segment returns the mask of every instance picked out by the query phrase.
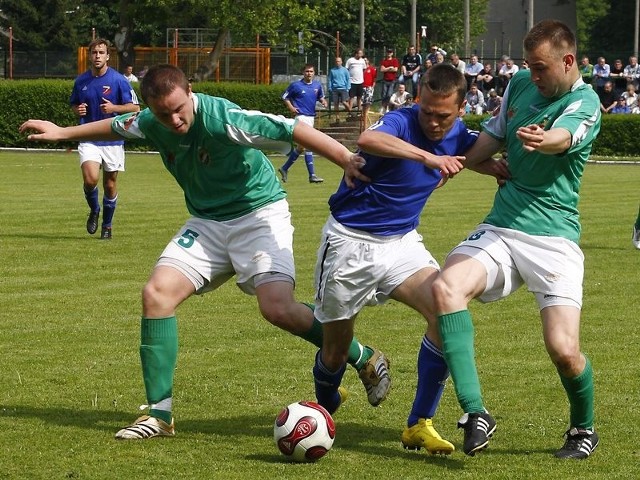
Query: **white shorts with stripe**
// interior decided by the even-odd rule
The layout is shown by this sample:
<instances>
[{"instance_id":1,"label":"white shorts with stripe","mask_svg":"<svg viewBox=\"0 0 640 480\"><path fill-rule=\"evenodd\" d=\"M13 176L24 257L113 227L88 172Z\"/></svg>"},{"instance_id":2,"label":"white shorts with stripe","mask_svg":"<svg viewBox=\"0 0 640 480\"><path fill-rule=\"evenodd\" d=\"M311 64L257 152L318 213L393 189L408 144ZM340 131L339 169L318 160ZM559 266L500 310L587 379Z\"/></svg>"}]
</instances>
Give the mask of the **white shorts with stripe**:
<instances>
[{"instance_id":1,"label":"white shorts with stripe","mask_svg":"<svg viewBox=\"0 0 640 480\"><path fill-rule=\"evenodd\" d=\"M268 274L279 280L285 279L293 283L295 279L295 270L293 252L293 228L287 201L283 199L236 219L225 221L217 221L191 217L173 238L161 255L157 264L176 268L192 281L198 294L217 288L235 275L238 286L246 293L255 294L254 276L262 274Z\"/></svg>"},{"instance_id":2,"label":"white shorts with stripe","mask_svg":"<svg viewBox=\"0 0 640 480\"><path fill-rule=\"evenodd\" d=\"M423 244L422 237L416 230L400 235L390 237L374 235L346 227L330 216L324 226L315 270L316 302L315 316L322 323L353 318L364 306L384 303L389 297L392 291L409 277L423 268L432 268L439 271L439 265Z\"/></svg>"},{"instance_id":3,"label":"white shorts with stripe","mask_svg":"<svg viewBox=\"0 0 640 480\"><path fill-rule=\"evenodd\" d=\"M469 236L451 251L448 255L459 254L467 255L479 261L484 265L487 272L487 285L479 300L485 302L495 301L505 297L517 290L521 285L526 284L529 291L535 294L540 309L554 305L568 305L582 308L582 285L584 273L584 255L576 243L561 237L533 236L516 230L501 228L486 224L481 224Z\"/></svg>"},{"instance_id":4,"label":"white shorts with stripe","mask_svg":"<svg viewBox=\"0 0 640 480\"><path fill-rule=\"evenodd\" d=\"M86 142L81 142L78 146L78 151L80 158L80 164L89 161L101 163L105 172L125 171L125 151L123 145L118 145L98 146L92 143Z\"/></svg>"}]
</instances>

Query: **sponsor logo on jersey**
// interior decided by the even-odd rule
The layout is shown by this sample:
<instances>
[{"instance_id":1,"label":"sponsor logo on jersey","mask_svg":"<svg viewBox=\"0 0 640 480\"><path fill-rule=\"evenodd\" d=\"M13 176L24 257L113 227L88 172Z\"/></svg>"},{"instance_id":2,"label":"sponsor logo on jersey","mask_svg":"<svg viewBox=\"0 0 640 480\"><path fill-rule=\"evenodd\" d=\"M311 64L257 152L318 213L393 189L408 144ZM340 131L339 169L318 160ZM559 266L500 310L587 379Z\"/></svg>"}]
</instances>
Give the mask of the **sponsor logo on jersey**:
<instances>
[{"instance_id":1,"label":"sponsor logo on jersey","mask_svg":"<svg viewBox=\"0 0 640 480\"><path fill-rule=\"evenodd\" d=\"M111 93L111 86L109 85L103 85L102 87L103 91L103 95L107 95Z\"/></svg>"}]
</instances>

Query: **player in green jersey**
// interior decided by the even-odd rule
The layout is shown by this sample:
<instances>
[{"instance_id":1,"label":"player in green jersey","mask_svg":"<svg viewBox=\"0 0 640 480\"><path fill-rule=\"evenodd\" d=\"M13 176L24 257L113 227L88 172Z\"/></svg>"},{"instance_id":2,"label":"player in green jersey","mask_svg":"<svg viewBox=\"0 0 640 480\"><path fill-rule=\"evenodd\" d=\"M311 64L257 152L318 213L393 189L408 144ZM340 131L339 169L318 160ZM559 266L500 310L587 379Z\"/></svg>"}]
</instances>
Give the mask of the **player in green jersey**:
<instances>
[{"instance_id":1,"label":"player in green jersey","mask_svg":"<svg viewBox=\"0 0 640 480\"><path fill-rule=\"evenodd\" d=\"M64 128L43 120L29 120L20 127L20 132L37 131L27 137L33 141L49 141L103 139L144 139L159 150L163 163L182 188L191 217L165 248L143 290L140 354L149 412L118 432L115 438L136 439L175 435L172 413L173 379L177 356L177 307L191 295L215 289L235 275L238 286L246 293L255 295L262 315L271 323L320 347L322 343L322 328L309 307L293 300L295 269L292 249L293 233L286 195L276 177L275 170L261 149L290 151L294 142L319 153L343 168L348 182L353 186L353 179L368 180L359 170L363 160L335 140L301 122L279 116L244 110L224 99L192 92L189 82L181 69L168 65L159 65L149 69L141 84L141 94L148 108L137 114L126 114L110 119ZM387 371L388 363L383 354L354 340L350 347L349 361L359 372L371 404L376 405L385 398L390 382ZM384 372L383 379L376 372Z\"/></svg>"},{"instance_id":2,"label":"player in green jersey","mask_svg":"<svg viewBox=\"0 0 640 480\"><path fill-rule=\"evenodd\" d=\"M556 20L545 20L534 26L524 40L524 49L530 68L513 76L505 93L499 114L486 121L478 141L466 154L468 166L493 154L506 144L511 177L497 191L492 209L482 224L449 254L444 267L432 286L445 358L450 369L459 402L465 413L458 424L464 431L464 452L471 456L486 447L497 423L484 407L474 356L474 330L467 303L475 298L485 302L501 299L525 284L535 296L539 306L546 349L559 374L570 403L570 422L564 445L555 455L561 458L587 458L598 445L598 437L594 429L594 399L591 362L580 352L579 335L584 257L579 247L580 225L577 207L582 173L600 126L599 100L594 91L583 82L577 65L575 36L567 26Z\"/></svg>"}]
</instances>

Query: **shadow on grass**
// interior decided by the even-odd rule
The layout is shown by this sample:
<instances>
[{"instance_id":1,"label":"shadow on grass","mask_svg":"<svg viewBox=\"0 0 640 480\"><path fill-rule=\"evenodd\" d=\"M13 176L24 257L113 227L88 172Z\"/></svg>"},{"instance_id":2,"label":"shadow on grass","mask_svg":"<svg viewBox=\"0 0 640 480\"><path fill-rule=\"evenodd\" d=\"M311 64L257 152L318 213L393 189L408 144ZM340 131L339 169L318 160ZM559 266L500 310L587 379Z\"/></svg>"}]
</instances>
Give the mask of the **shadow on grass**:
<instances>
[{"instance_id":1,"label":"shadow on grass","mask_svg":"<svg viewBox=\"0 0 640 480\"><path fill-rule=\"evenodd\" d=\"M132 415L126 412L112 411L71 409L58 407L44 408L25 406L0 405L0 420L5 418L24 419L37 419L47 423L54 424L66 427L75 427L100 431L114 431L113 425L124 425L132 422Z\"/></svg>"},{"instance_id":2,"label":"shadow on grass","mask_svg":"<svg viewBox=\"0 0 640 480\"><path fill-rule=\"evenodd\" d=\"M461 445L457 444L455 454L450 457L429 455L424 449L417 452L405 450L401 446L399 429L365 425L352 422L338 422L335 448L388 458L400 458L407 461L421 462L449 469L464 469L465 460L456 457L462 455ZM112 433L135 420L135 413L115 411L73 409L60 407L42 408L26 406L0 405L0 421L5 418L30 420L36 419L46 423L67 427L73 427ZM176 423L177 440L189 441L191 435L209 435L217 437L248 437L269 438L273 435L272 415L267 413L210 419L184 419ZM497 447L492 444L488 449L479 454L483 456L498 455L513 455L524 456L542 453L552 455L554 449L522 449L510 450ZM280 455L262 454L248 454L246 458L269 463L290 463Z\"/></svg>"}]
</instances>

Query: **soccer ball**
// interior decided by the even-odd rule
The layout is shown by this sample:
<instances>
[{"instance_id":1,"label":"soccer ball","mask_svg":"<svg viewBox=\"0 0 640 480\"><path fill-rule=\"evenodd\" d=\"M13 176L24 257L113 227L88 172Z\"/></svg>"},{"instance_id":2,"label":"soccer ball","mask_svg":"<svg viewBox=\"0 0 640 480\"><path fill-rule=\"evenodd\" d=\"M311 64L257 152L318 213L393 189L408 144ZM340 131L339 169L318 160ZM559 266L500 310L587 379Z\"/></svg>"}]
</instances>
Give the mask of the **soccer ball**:
<instances>
[{"instance_id":1,"label":"soccer ball","mask_svg":"<svg viewBox=\"0 0 640 480\"><path fill-rule=\"evenodd\" d=\"M335 436L335 424L333 419L326 409L315 402L303 401L293 403L282 409L275 420L274 429L274 439L278 448L283 455L292 461L301 462L313 462L321 458L329 451L333 444Z\"/></svg>"}]
</instances>

